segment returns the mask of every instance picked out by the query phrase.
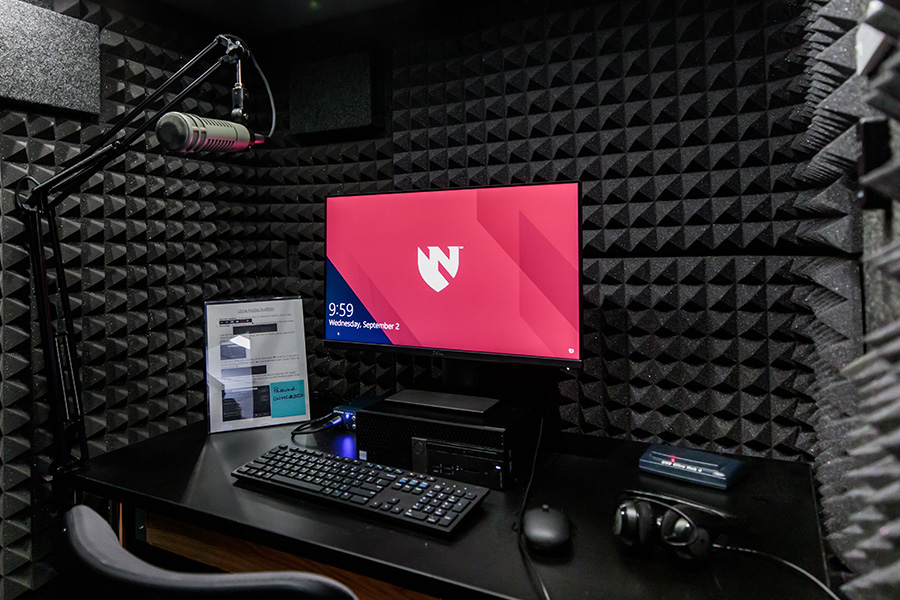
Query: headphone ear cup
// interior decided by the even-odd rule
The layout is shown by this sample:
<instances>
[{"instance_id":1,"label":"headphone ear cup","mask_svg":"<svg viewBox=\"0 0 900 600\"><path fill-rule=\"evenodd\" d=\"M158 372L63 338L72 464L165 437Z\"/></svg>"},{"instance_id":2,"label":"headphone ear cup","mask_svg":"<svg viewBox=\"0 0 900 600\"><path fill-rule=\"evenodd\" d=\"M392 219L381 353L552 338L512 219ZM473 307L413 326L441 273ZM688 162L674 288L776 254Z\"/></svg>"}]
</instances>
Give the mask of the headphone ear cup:
<instances>
[{"instance_id":1,"label":"headphone ear cup","mask_svg":"<svg viewBox=\"0 0 900 600\"><path fill-rule=\"evenodd\" d=\"M638 533L639 547L643 548L649 545L655 531L656 520L652 506L650 503L643 501L636 501L635 506L638 513Z\"/></svg>"},{"instance_id":2,"label":"headphone ear cup","mask_svg":"<svg viewBox=\"0 0 900 600\"><path fill-rule=\"evenodd\" d=\"M696 539L685 547L676 550L676 555L685 559L704 559L709 555L711 547L711 542L709 532L704 528L698 526L697 531Z\"/></svg>"},{"instance_id":3,"label":"headphone ear cup","mask_svg":"<svg viewBox=\"0 0 900 600\"><path fill-rule=\"evenodd\" d=\"M699 527L689 518L677 510L668 509L663 516L660 525L660 536L664 544L672 546L677 556L684 559L695 559L707 557L711 547L711 541L709 533L706 529ZM682 508L676 505L676 509Z\"/></svg>"},{"instance_id":4,"label":"headphone ear cup","mask_svg":"<svg viewBox=\"0 0 900 600\"><path fill-rule=\"evenodd\" d=\"M620 504L617 510L613 529L616 536L625 546L636 548L643 548L647 546L652 534L654 526L654 517L652 507L648 502L637 500L626 500Z\"/></svg>"}]
</instances>

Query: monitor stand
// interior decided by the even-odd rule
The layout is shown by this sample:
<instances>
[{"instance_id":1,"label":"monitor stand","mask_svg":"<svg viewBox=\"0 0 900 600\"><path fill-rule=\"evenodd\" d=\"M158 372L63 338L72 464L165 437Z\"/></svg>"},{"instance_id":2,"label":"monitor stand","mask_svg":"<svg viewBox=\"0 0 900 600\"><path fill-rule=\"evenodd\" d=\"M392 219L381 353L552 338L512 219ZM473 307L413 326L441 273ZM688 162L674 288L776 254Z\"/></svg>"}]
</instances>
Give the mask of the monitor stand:
<instances>
[{"instance_id":1,"label":"monitor stand","mask_svg":"<svg viewBox=\"0 0 900 600\"><path fill-rule=\"evenodd\" d=\"M474 396L422 390L406 389L386 398L386 401L409 406L426 407L473 414L482 414L498 403L497 399L478 396Z\"/></svg>"}]
</instances>

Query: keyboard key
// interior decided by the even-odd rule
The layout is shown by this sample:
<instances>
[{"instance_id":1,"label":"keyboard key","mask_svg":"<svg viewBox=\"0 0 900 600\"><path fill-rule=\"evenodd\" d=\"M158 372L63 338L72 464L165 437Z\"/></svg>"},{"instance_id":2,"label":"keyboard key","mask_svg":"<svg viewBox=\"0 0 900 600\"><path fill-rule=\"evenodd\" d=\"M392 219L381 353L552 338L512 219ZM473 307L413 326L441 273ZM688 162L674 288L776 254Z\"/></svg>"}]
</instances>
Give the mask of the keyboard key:
<instances>
[{"instance_id":1,"label":"keyboard key","mask_svg":"<svg viewBox=\"0 0 900 600\"><path fill-rule=\"evenodd\" d=\"M453 511L457 512L461 512L470 504L470 500L460 499L452 509Z\"/></svg>"},{"instance_id":2,"label":"keyboard key","mask_svg":"<svg viewBox=\"0 0 900 600\"><path fill-rule=\"evenodd\" d=\"M271 480L280 483L284 483L291 486L291 487L315 493L317 493L322 490L322 486L299 481L298 480L280 475L274 475Z\"/></svg>"}]
</instances>

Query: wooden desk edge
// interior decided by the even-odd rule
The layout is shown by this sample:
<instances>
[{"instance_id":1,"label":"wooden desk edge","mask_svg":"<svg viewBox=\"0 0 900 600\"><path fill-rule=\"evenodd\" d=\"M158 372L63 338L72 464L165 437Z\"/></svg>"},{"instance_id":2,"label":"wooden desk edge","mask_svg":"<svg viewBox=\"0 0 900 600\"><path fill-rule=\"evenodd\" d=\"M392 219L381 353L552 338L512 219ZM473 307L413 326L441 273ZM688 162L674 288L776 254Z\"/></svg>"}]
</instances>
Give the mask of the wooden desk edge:
<instances>
[{"instance_id":1,"label":"wooden desk edge","mask_svg":"<svg viewBox=\"0 0 900 600\"><path fill-rule=\"evenodd\" d=\"M439 600L433 597L332 566L217 532L206 529L154 513L147 513L146 542L154 547L227 572L246 572L280 570L292 570L310 572L330 577L346 585L356 593L360 600Z\"/></svg>"}]
</instances>

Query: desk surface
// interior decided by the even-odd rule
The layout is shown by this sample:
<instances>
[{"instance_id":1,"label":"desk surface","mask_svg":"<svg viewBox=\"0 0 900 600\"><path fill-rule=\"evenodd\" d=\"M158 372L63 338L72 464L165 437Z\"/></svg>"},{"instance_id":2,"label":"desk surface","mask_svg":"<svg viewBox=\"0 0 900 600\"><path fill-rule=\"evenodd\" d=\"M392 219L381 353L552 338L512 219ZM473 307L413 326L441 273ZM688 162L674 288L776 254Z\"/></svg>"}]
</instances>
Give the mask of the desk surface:
<instances>
[{"instance_id":1,"label":"desk surface","mask_svg":"<svg viewBox=\"0 0 900 600\"><path fill-rule=\"evenodd\" d=\"M513 529L524 485L502 492L493 490L476 513L449 540L416 532L354 512L339 511L329 506L287 496L274 496L234 485L230 471L280 443L290 443L288 426L207 435L204 424L198 424L92 459L86 469L70 477L72 487L363 574L414 590L447 598L500 598L530 600L539 597L529 582ZM719 550L702 564L685 564L660 551L651 557L634 556L620 551L612 533L613 515L623 489L640 489L686 497L745 517L740 531L731 536L731 544L772 553L795 563L824 581L826 575L811 474L808 465L759 459L751 460L747 475L727 494L639 472L636 466L645 444L579 436L563 436L540 456L530 506L547 504L565 511L573 523L572 549L560 558L535 558L535 563L554 599L601 598L631 599L768 598L782 597L818 599L824 595L814 584L792 570L761 557ZM329 432L297 440L335 454L353 455L356 443L351 435Z\"/></svg>"}]
</instances>

